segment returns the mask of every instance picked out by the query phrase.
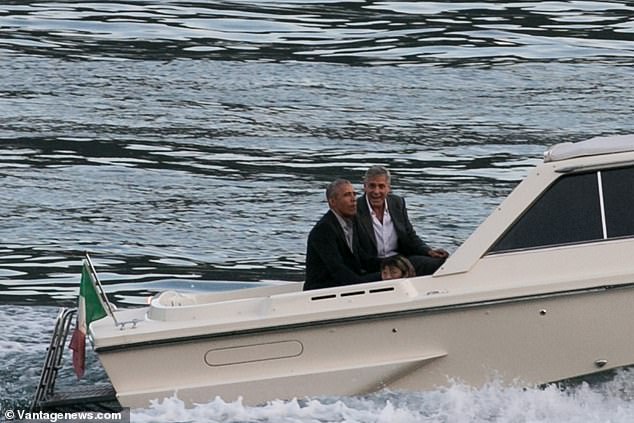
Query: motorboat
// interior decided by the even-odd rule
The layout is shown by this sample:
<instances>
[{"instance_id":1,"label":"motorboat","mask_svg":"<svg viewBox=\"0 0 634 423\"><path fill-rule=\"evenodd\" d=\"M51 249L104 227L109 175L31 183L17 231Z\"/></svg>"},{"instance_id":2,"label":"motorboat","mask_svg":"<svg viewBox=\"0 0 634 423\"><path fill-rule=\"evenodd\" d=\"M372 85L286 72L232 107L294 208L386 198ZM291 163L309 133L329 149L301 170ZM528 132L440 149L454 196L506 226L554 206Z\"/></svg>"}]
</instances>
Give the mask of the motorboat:
<instances>
[{"instance_id":1,"label":"motorboat","mask_svg":"<svg viewBox=\"0 0 634 423\"><path fill-rule=\"evenodd\" d=\"M433 275L303 291L301 282L209 293L163 292L153 297L149 306L116 310L89 325L89 333L94 349L113 386L119 402L126 407L146 407L151 400L175 396L190 405L220 397L228 402L240 398L247 405L278 399L365 394L386 388L393 390L428 390L458 382L479 387L494 380L508 385L535 386L570 379L634 364L634 135L619 135L554 145L530 173Z\"/></svg>"}]
</instances>

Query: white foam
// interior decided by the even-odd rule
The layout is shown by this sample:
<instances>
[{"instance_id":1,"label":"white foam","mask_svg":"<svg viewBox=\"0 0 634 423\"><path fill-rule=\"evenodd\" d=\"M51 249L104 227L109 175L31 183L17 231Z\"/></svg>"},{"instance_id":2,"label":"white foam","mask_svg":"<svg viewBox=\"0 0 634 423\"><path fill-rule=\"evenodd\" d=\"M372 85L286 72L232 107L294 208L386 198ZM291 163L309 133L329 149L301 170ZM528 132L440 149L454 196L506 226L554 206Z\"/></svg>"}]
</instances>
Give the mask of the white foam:
<instances>
[{"instance_id":1,"label":"white foam","mask_svg":"<svg viewBox=\"0 0 634 423\"><path fill-rule=\"evenodd\" d=\"M0 329L0 358L8 354L19 352L40 353L47 348L56 317L57 309L52 307L36 307L5 305L0 305L0 321L3 325Z\"/></svg>"},{"instance_id":2,"label":"white foam","mask_svg":"<svg viewBox=\"0 0 634 423\"><path fill-rule=\"evenodd\" d=\"M499 423L571 423L575 422L594 423L630 423L634 421L634 370L622 370L611 380L591 386L585 383L565 389L552 385L542 389L534 388L504 387L497 383L492 383L481 388L475 388L459 384L429 392L402 392L382 391L372 395L349 397L330 397L284 401L272 401L260 406L246 406L241 401L227 402L217 398L205 404L199 404L189 409L176 397L154 402L149 408L132 410L132 422L212 422L235 423L241 422L300 423L340 422L353 423L425 423L429 422L466 423L494 422Z\"/></svg>"}]
</instances>

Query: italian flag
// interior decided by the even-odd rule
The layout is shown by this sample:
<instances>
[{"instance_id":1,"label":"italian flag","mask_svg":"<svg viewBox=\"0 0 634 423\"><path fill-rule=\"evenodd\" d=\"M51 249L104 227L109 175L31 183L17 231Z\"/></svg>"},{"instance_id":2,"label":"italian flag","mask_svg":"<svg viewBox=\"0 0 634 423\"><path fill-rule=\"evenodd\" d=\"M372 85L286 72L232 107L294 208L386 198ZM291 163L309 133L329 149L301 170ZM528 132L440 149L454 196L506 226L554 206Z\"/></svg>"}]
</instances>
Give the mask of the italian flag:
<instances>
[{"instance_id":1,"label":"italian flag","mask_svg":"<svg viewBox=\"0 0 634 423\"><path fill-rule=\"evenodd\" d=\"M101 298L97 290L95 280L89 268L87 261L84 261L80 285L78 310L76 326L71 338L69 347L73 350L72 360L74 369L78 379L83 376L85 368L85 343L86 337L90 323L105 317L107 313Z\"/></svg>"}]
</instances>

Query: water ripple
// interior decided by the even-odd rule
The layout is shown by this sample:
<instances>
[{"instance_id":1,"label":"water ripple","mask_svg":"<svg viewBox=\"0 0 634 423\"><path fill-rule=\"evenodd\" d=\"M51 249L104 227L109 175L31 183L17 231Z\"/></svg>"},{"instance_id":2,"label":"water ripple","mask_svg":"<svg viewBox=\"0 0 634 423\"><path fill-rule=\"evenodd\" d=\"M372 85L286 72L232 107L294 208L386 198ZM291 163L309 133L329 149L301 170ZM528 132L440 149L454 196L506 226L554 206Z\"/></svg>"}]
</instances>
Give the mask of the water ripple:
<instances>
[{"instance_id":1,"label":"water ripple","mask_svg":"<svg viewBox=\"0 0 634 423\"><path fill-rule=\"evenodd\" d=\"M255 2L213 2L199 3L179 1L134 3L119 1L99 3L46 3L10 4L0 7L0 49L21 54L38 54L91 59L110 57L141 59L163 59L177 57L281 61L312 60L365 64L468 63L479 64L490 63L491 58L511 60L573 60L582 61L612 58L628 61L632 58L633 7L627 4L583 1L502 3L476 2L349 2L335 1L295 2L277 1Z\"/></svg>"},{"instance_id":2,"label":"water ripple","mask_svg":"<svg viewBox=\"0 0 634 423\"><path fill-rule=\"evenodd\" d=\"M0 5L0 180L2 187L1 218L0 296L10 303L64 303L75 299L80 256L86 250L93 251L116 302L139 302L168 280L183 278L219 284L303 280L306 235L326 207L322 190L334 177L348 177L359 186L364 170L374 163L392 168L397 192L407 197L411 218L427 242L453 250L525 174L550 144L598 135L634 132L631 110L634 82L631 70L632 36L632 6L620 2L428 2L258 1L145 1L73 2L8 1Z\"/></svg>"}]
</instances>

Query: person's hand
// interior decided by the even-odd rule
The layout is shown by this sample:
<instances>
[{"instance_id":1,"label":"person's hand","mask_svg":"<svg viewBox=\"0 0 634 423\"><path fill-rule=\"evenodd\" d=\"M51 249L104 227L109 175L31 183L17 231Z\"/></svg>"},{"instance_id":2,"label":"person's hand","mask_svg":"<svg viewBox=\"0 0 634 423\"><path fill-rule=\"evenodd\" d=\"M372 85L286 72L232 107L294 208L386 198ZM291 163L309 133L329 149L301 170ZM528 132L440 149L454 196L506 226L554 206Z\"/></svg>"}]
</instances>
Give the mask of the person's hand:
<instances>
[{"instance_id":1,"label":"person's hand","mask_svg":"<svg viewBox=\"0 0 634 423\"><path fill-rule=\"evenodd\" d=\"M446 258L450 255L449 254L446 250L440 248L438 249L431 249L428 254L429 254L430 257L437 258Z\"/></svg>"}]
</instances>

